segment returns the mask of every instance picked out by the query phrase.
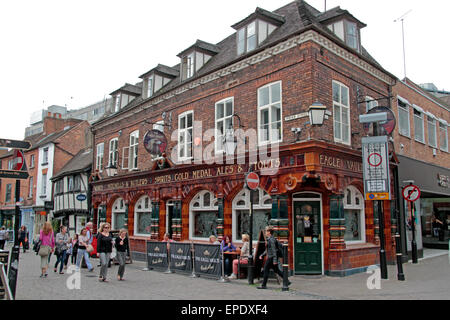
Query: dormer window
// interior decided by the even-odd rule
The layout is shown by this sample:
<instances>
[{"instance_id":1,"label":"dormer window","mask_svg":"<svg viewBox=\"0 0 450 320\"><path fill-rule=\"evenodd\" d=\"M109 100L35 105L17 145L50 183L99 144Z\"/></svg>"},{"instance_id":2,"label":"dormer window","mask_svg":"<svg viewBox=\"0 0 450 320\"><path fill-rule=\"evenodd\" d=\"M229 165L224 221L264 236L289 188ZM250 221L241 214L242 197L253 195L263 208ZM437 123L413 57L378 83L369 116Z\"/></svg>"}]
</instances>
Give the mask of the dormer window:
<instances>
[{"instance_id":1,"label":"dormer window","mask_svg":"<svg viewBox=\"0 0 450 320\"><path fill-rule=\"evenodd\" d=\"M121 95L120 93L116 95L115 98L115 112L118 112L120 109L120 105Z\"/></svg>"},{"instance_id":2,"label":"dormer window","mask_svg":"<svg viewBox=\"0 0 450 320\"><path fill-rule=\"evenodd\" d=\"M276 28L276 26L259 19L254 21L246 26L238 30L237 35L237 51L238 55L255 50L257 46L267 39L267 38Z\"/></svg>"},{"instance_id":3,"label":"dormer window","mask_svg":"<svg viewBox=\"0 0 450 320\"><path fill-rule=\"evenodd\" d=\"M151 75L147 80L147 97L151 97L153 94L153 75Z\"/></svg>"},{"instance_id":4,"label":"dormer window","mask_svg":"<svg viewBox=\"0 0 450 320\"><path fill-rule=\"evenodd\" d=\"M194 51L182 58L182 66L181 64L182 72L182 78L183 80L191 78L197 72L210 60L212 56L208 54L198 51Z\"/></svg>"},{"instance_id":5,"label":"dormer window","mask_svg":"<svg viewBox=\"0 0 450 320\"><path fill-rule=\"evenodd\" d=\"M360 46L359 35L359 30L358 26L355 22L351 22L347 20L340 20L328 25L328 28L332 31L343 41L350 47L358 51Z\"/></svg>"}]
</instances>

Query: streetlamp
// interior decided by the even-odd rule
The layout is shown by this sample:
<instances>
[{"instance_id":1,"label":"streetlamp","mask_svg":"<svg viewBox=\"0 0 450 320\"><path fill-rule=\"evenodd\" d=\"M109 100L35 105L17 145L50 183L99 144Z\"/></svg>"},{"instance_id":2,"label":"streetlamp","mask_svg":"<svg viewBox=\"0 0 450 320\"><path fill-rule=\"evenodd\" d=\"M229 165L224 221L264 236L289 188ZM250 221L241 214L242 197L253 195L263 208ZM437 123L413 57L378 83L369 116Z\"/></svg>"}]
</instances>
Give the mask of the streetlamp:
<instances>
[{"instance_id":1,"label":"streetlamp","mask_svg":"<svg viewBox=\"0 0 450 320\"><path fill-rule=\"evenodd\" d=\"M321 103L317 101L310 106L308 111L311 125L323 125L325 116L325 114L327 107Z\"/></svg>"},{"instance_id":2,"label":"streetlamp","mask_svg":"<svg viewBox=\"0 0 450 320\"><path fill-rule=\"evenodd\" d=\"M117 167L113 164L110 164L109 166L105 168L105 170L107 174L108 177L113 177L117 175L117 171L118 171Z\"/></svg>"}]
</instances>

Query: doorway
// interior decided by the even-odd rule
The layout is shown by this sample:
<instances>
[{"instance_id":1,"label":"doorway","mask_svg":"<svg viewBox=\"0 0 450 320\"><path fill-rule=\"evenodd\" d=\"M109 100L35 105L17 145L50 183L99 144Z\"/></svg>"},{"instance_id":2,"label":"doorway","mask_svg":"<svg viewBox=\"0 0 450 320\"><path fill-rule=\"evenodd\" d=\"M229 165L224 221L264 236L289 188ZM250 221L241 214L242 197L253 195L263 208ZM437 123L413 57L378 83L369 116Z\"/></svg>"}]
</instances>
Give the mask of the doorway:
<instances>
[{"instance_id":1,"label":"doorway","mask_svg":"<svg viewBox=\"0 0 450 320\"><path fill-rule=\"evenodd\" d=\"M323 253L322 220L322 200L320 194L312 193L301 193L293 195L293 210L294 252L295 274L304 274L308 275L319 274L323 274Z\"/></svg>"}]
</instances>

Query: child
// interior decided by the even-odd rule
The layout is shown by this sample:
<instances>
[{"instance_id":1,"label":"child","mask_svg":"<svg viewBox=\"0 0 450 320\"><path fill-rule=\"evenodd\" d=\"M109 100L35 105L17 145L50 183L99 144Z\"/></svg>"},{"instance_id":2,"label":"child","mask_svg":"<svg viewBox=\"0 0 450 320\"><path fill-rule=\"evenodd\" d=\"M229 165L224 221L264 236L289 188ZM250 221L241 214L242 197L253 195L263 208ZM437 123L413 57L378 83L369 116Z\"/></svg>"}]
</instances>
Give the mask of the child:
<instances>
[{"instance_id":1,"label":"child","mask_svg":"<svg viewBox=\"0 0 450 320\"><path fill-rule=\"evenodd\" d=\"M123 277L125 270L126 260L128 248L128 243L127 232L125 229L121 229L119 235L120 236L116 238L115 242L115 246L117 253L116 257L119 263L119 266L118 273L117 277L119 281L124 281Z\"/></svg>"}]
</instances>

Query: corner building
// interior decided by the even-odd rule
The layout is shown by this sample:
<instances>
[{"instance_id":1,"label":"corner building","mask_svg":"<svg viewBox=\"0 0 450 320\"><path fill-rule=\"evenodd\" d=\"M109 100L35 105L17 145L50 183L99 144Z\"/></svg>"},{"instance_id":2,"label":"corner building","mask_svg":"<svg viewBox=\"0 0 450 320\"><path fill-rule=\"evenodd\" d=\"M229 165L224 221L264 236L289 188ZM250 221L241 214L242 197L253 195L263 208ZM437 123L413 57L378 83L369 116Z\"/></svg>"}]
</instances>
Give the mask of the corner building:
<instances>
[{"instance_id":1,"label":"corner building","mask_svg":"<svg viewBox=\"0 0 450 320\"><path fill-rule=\"evenodd\" d=\"M367 111L367 96L389 105L390 89L396 79L375 61L361 45L360 30L366 26L345 10L338 7L321 13L303 1L295 1L271 13L260 8L233 26L236 32L215 45L199 40L179 54L181 64L170 67L161 64L141 76L142 81L134 86L133 95L124 87L112 93L117 105L115 113L94 123L94 171L92 203L96 223L109 221L114 229L128 227L134 259L145 259L146 240L160 240L167 231L178 241L207 242L209 235L230 235L239 246L242 233L248 233L250 195L244 185L245 175L251 166L262 178L254 203L254 241L265 226L273 225L280 240L289 242L289 269L292 274L322 274L342 276L365 271L368 266L379 264L379 232L372 202L364 199L362 172L361 143L364 131L358 117ZM391 234L390 201L384 201L384 211L387 258L391 263L395 256ZM158 129L167 138L167 147L162 155L156 152L152 155L147 151L150 140L164 145L164 139L149 140L147 132ZM317 101L326 107L325 119L322 125L309 125L308 109ZM246 148L229 149L230 131ZM204 154L211 154L222 162L194 161ZM278 156L263 157L266 145L272 151L278 150ZM245 130L246 137L238 135L239 129ZM226 163L226 156L234 160Z\"/></svg>"}]
</instances>

